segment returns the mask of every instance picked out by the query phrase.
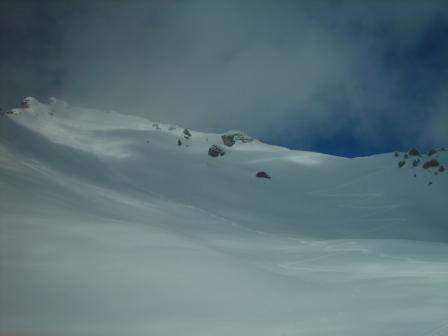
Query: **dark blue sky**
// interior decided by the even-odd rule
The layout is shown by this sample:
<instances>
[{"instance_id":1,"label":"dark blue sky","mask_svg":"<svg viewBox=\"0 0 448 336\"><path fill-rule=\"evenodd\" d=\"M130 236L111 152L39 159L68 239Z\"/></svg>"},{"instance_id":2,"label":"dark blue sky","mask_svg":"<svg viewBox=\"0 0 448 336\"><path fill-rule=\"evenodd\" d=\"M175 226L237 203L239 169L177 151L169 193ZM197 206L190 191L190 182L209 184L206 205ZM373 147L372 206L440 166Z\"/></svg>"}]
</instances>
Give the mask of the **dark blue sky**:
<instances>
[{"instance_id":1,"label":"dark blue sky","mask_svg":"<svg viewBox=\"0 0 448 336\"><path fill-rule=\"evenodd\" d=\"M23 96L32 95L44 100L51 96L59 97L75 104L116 110L206 131L221 132L231 129L240 129L269 143L345 156L360 156L417 146L425 150L433 146L443 146L448 144L448 6L445 1L244 1L231 0L227 1L47 1L1 0L0 5L0 69L3 77L0 86L0 107L15 107Z\"/></svg>"},{"instance_id":2,"label":"dark blue sky","mask_svg":"<svg viewBox=\"0 0 448 336\"><path fill-rule=\"evenodd\" d=\"M344 128L329 136L320 137L310 144L305 144L302 148L348 157L368 155L408 148L417 145L416 138L400 137L398 132L393 131L396 127L413 127L423 125L431 115L431 104L434 97L441 91L448 95L448 21L439 19L435 19L421 32L421 36L412 45L402 45L397 37L388 33L389 26L379 27L374 38L383 40L382 62L388 71L398 74L398 84L396 88L402 104L398 109L412 111L410 116L400 112L405 120L401 123L389 122L387 116L377 128L376 133L385 141L373 142L358 135L356 129L356 122L346 120ZM299 147L293 135L289 137L287 133L276 138L267 138L265 141L293 148ZM372 32L358 32L358 38L367 39L372 38ZM444 145L435 141L421 144L426 151L430 146ZM341 110L348 109L350 104L344 105L332 104L332 108ZM390 110L386 107L385 113L397 113L396 111ZM443 126L448 135L448 123ZM370 112L374 114L374 105ZM447 110L448 105L444 105ZM448 113L446 109L445 117ZM411 122L411 126L406 123Z\"/></svg>"}]
</instances>

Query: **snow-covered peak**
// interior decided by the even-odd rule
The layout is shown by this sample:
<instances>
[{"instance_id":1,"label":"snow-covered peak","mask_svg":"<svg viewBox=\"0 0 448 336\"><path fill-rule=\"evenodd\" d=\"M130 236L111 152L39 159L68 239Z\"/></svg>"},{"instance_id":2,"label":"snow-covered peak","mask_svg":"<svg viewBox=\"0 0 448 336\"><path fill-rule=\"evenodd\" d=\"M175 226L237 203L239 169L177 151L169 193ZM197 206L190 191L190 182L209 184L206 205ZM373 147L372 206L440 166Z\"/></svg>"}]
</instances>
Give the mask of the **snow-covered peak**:
<instances>
[{"instance_id":1,"label":"snow-covered peak","mask_svg":"<svg viewBox=\"0 0 448 336\"><path fill-rule=\"evenodd\" d=\"M314 335L374 336L383 335L440 335L446 331L448 249L447 208L448 175L432 164L426 170L423 166L429 159L446 163L447 152L442 150L429 154L393 153L350 159L303 151L296 151L261 143L236 130L220 134L206 133L119 113L75 107L53 98L47 105L28 98L26 106L0 120L0 288L5 289L0 296L0 334L53 335L110 335L114 334L153 335ZM418 167L412 164L420 157Z\"/></svg>"}]
</instances>

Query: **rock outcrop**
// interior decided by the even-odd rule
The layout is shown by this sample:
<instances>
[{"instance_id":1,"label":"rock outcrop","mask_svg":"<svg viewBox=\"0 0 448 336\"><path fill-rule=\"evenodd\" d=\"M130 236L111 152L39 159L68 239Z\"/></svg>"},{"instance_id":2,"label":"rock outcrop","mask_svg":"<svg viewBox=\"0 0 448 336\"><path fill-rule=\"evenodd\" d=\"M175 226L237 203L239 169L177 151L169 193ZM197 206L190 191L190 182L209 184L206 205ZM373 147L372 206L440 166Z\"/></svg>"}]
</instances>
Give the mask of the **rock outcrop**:
<instances>
[{"instance_id":1,"label":"rock outcrop","mask_svg":"<svg viewBox=\"0 0 448 336\"><path fill-rule=\"evenodd\" d=\"M423 168L426 169L433 167L436 167L440 165L440 163L435 159L433 159L428 161L423 164Z\"/></svg>"},{"instance_id":2,"label":"rock outcrop","mask_svg":"<svg viewBox=\"0 0 448 336\"><path fill-rule=\"evenodd\" d=\"M259 178L271 179L271 178L267 173L263 171L259 171L258 173L257 171L256 177Z\"/></svg>"},{"instance_id":3,"label":"rock outcrop","mask_svg":"<svg viewBox=\"0 0 448 336\"><path fill-rule=\"evenodd\" d=\"M225 155L225 151L220 147L217 145L213 145L209 148L208 153L208 155L212 157L217 157Z\"/></svg>"},{"instance_id":4,"label":"rock outcrop","mask_svg":"<svg viewBox=\"0 0 448 336\"><path fill-rule=\"evenodd\" d=\"M399 152L394 152L393 155L397 160L398 168L407 171L406 167L407 168L412 170L412 174L414 178L417 178L418 173L421 169L422 171L426 170L426 174L423 176L427 176L428 173L434 177L432 178L439 178L435 176L440 175L445 172L446 166L447 158L443 152L447 150L443 147L431 149L427 154L420 153L416 148L412 148L401 156ZM430 181L427 185L432 185L434 181Z\"/></svg>"},{"instance_id":5,"label":"rock outcrop","mask_svg":"<svg viewBox=\"0 0 448 336\"><path fill-rule=\"evenodd\" d=\"M185 138L188 139L191 137L191 133L188 129L184 129L183 133Z\"/></svg>"},{"instance_id":6,"label":"rock outcrop","mask_svg":"<svg viewBox=\"0 0 448 336\"><path fill-rule=\"evenodd\" d=\"M224 144L225 145L229 147L233 146L235 144L235 140L233 135L229 134L224 134L226 135L222 135L222 140Z\"/></svg>"},{"instance_id":7,"label":"rock outcrop","mask_svg":"<svg viewBox=\"0 0 448 336\"><path fill-rule=\"evenodd\" d=\"M225 145L229 147L233 146L237 141L244 143L252 142L254 139L251 137L241 132L229 132L221 136L224 145Z\"/></svg>"}]
</instances>

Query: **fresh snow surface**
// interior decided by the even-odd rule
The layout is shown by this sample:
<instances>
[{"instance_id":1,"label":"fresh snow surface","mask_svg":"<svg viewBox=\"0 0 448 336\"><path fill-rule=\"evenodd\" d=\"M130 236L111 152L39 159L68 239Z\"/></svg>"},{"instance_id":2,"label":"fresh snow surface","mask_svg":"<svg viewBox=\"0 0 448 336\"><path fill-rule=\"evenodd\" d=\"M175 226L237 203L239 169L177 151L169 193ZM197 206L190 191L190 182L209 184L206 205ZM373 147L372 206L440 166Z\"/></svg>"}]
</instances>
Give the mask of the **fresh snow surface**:
<instances>
[{"instance_id":1,"label":"fresh snow surface","mask_svg":"<svg viewBox=\"0 0 448 336\"><path fill-rule=\"evenodd\" d=\"M393 153L350 159L302 151L294 151L254 141L225 147L219 134L208 134L191 130L191 138L185 139L182 127L162 124L119 113L76 108L54 98L48 105L29 98L25 107L15 109L0 119L0 335L177 335L380 336L448 336L448 172L436 173L437 169L412 168L410 163L399 169ZM206 155L212 144L218 144L227 154L216 158ZM433 156L447 167L448 152L441 151ZM266 171L272 179L254 178L258 171Z\"/></svg>"}]
</instances>

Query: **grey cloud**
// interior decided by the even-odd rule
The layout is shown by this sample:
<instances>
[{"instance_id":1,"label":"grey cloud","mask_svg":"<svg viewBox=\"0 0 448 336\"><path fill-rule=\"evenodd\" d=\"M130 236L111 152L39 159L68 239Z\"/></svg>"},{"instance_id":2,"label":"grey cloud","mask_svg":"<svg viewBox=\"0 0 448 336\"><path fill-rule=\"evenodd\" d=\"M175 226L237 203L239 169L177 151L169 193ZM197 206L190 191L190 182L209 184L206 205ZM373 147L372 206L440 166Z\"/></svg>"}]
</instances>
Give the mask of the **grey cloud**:
<instances>
[{"instance_id":1,"label":"grey cloud","mask_svg":"<svg viewBox=\"0 0 448 336\"><path fill-rule=\"evenodd\" d=\"M442 120L446 114L443 109L433 113L425 103L416 103L402 91L403 81L401 70L388 67L383 60L390 42L399 48L413 46L434 21L448 21L443 1L393 1L389 2L329 1L236 1L180 1L82 2L72 10L68 4L52 11L54 16L63 11L64 24L58 24L60 49L48 58L64 70L56 93L74 103L117 110L127 113L144 115L151 119L179 124L207 131L221 131L238 128L263 138L288 137L292 143L312 143L322 136L330 136L344 130L352 132L355 138L377 144L384 142L384 128L407 143L419 139L424 143L436 141L448 142L442 131L437 138L424 137L418 113L426 108L430 120ZM402 127L402 120L408 120L409 126Z\"/></svg>"},{"instance_id":2,"label":"grey cloud","mask_svg":"<svg viewBox=\"0 0 448 336\"><path fill-rule=\"evenodd\" d=\"M150 38L146 40L146 33L139 32L137 48L127 48L127 42L113 32L106 32L109 27L94 30L94 35L86 38L100 42L93 52L93 58L86 56L86 62L81 61L67 82L87 89L86 95L103 95L102 100L116 97L135 113L137 109L154 117L191 124L198 127L228 127L248 127L257 132L268 122L289 117L290 113L309 117L308 107L322 104L314 100L325 91L337 86L339 81L352 81L351 65L354 55L347 43L335 41L333 37L306 17L306 12L300 13L300 18L288 14L286 5L277 15L272 15L265 6L252 5L258 15L252 15L248 8L237 3L219 3L203 2L185 4L158 22L156 37L149 31ZM85 33L75 37L75 49L85 51L78 43L86 43ZM101 38L95 35L99 30ZM95 90L90 90L93 82ZM253 119L259 120L256 126Z\"/></svg>"}]
</instances>

